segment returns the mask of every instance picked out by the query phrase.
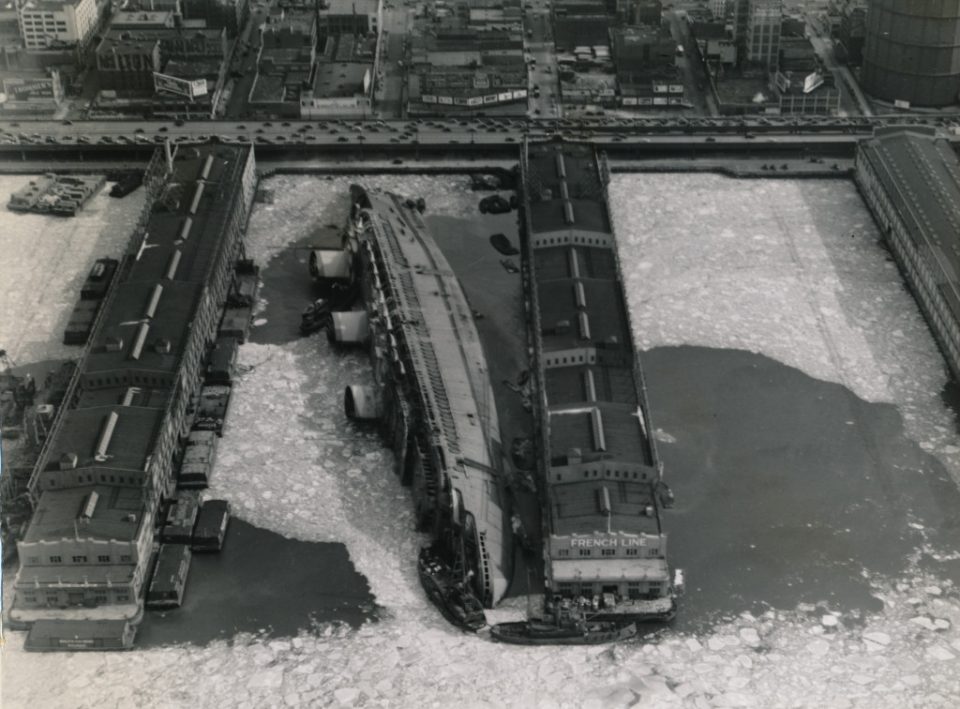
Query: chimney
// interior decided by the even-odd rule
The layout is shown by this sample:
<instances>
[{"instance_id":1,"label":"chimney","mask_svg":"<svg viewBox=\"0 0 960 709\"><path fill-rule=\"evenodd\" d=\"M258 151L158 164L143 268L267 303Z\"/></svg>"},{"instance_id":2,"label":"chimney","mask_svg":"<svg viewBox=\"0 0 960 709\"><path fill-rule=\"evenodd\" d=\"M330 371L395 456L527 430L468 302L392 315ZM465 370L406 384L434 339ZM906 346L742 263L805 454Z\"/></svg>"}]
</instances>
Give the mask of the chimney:
<instances>
[{"instance_id":1,"label":"chimney","mask_svg":"<svg viewBox=\"0 0 960 709\"><path fill-rule=\"evenodd\" d=\"M59 470L70 470L76 468L78 460L77 454L72 452L66 452L60 456L59 463Z\"/></svg>"}]
</instances>

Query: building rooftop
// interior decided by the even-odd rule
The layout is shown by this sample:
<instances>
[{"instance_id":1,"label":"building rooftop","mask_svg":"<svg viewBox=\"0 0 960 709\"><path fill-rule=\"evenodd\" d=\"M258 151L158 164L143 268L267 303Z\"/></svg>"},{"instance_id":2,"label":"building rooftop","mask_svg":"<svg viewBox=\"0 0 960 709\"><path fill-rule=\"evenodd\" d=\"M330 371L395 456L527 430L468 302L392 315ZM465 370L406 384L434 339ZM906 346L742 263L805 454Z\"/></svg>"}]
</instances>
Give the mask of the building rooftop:
<instances>
[{"instance_id":1,"label":"building rooftop","mask_svg":"<svg viewBox=\"0 0 960 709\"><path fill-rule=\"evenodd\" d=\"M85 0L27 0L21 4L21 10L26 10L52 12L62 11L63 8L78 5Z\"/></svg>"},{"instance_id":2,"label":"building rooftop","mask_svg":"<svg viewBox=\"0 0 960 709\"><path fill-rule=\"evenodd\" d=\"M956 316L960 317L960 213L960 161L947 140L932 131L916 128L878 131L872 139L860 143L861 155L872 165L893 205L913 237L918 249L927 254L927 259L932 267L939 270L937 281L941 291Z\"/></svg>"},{"instance_id":3,"label":"building rooftop","mask_svg":"<svg viewBox=\"0 0 960 709\"><path fill-rule=\"evenodd\" d=\"M114 36L105 36L97 48L97 53L124 54L145 54L152 53L156 47L160 44L159 40L155 38L122 38Z\"/></svg>"},{"instance_id":4,"label":"building rooftop","mask_svg":"<svg viewBox=\"0 0 960 709\"><path fill-rule=\"evenodd\" d=\"M338 97L353 96L365 93L364 84L365 78L372 69L372 62L368 63L353 62L341 63L319 62L316 68L313 89L315 97Z\"/></svg>"},{"instance_id":5,"label":"building rooftop","mask_svg":"<svg viewBox=\"0 0 960 709\"><path fill-rule=\"evenodd\" d=\"M577 145L532 147L527 156L530 215L540 337L550 434L548 444L552 465L564 465L571 448L580 451L584 460L619 461L634 466L655 467L654 453L647 434L647 423L640 409L639 385L628 314L621 284L603 186L592 151ZM612 477L627 473L620 466L609 471Z\"/></svg>"},{"instance_id":6,"label":"building rooftop","mask_svg":"<svg viewBox=\"0 0 960 709\"><path fill-rule=\"evenodd\" d=\"M119 11L114 14L110 26L115 29L132 27L134 28L149 27L154 27L158 28L174 26L174 13L171 11L149 11L138 10L134 11Z\"/></svg>"},{"instance_id":7,"label":"building rooftop","mask_svg":"<svg viewBox=\"0 0 960 709\"><path fill-rule=\"evenodd\" d=\"M379 0L325 0L326 8L322 7L319 11L320 15L345 15L364 14L374 16L378 13Z\"/></svg>"},{"instance_id":8,"label":"building rooftop","mask_svg":"<svg viewBox=\"0 0 960 709\"><path fill-rule=\"evenodd\" d=\"M603 508L608 500L610 504L610 515L609 522L611 530L633 534L659 534L660 527L650 485L613 478L593 478L576 482L550 485L549 494L553 525L552 533L557 535L584 534L606 531L607 521Z\"/></svg>"},{"instance_id":9,"label":"building rooftop","mask_svg":"<svg viewBox=\"0 0 960 709\"><path fill-rule=\"evenodd\" d=\"M30 522L29 527L22 541L26 543L48 540L70 539L131 541L138 536L143 510L140 488L99 485L90 485L71 489L43 491ZM81 566L73 568L87 569L91 567Z\"/></svg>"},{"instance_id":10,"label":"building rooftop","mask_svg":"<svg viewBox=\"0 0 960 709\"><path fill-rule=\"evenodd\" d=\"M185 60L175 59L169 61L163 69L163 73L177 77L186 79L207 78L214 78L219 74L221 67L221 62L214 59L206 60Z\"/></svg>"}]
</instances>

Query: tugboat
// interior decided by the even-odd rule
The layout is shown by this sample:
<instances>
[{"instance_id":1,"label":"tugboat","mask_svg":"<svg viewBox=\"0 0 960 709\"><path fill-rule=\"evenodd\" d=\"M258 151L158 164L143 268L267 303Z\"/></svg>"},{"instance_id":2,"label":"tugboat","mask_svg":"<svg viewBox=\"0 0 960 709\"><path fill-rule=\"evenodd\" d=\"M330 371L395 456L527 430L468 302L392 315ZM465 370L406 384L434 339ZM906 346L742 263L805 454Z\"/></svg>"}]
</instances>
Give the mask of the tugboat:
<instances>
[{"instance_id":1,"label":"tugboat","mask_svg":"<svg viewBox=\"0 0 960 709\"><path fill-rule=\"evenodd\" d=\"M418 570L421 583L431 601L451 623L467 631L475 632L487 625L482 603L474 595L465 579L445 562L434 546L429 546L421 549L418 562Z\"/></svg>"},{"instance_id":2,"label":"tugboat","mask_svg":"<svg viewBox=\"0 0 960 709\"><path fill-rule=\"evenodd\" d=\"M545 613L544 618L532 618L526 621L499 623L491 627L491 637L495 640L507 643L527 645L590 645L629 640L637 635L637 627L635 621L625 624L612 621L589 621L582 612L573 608L567 600L559 607Z\"/></svg>"}]
</instances>

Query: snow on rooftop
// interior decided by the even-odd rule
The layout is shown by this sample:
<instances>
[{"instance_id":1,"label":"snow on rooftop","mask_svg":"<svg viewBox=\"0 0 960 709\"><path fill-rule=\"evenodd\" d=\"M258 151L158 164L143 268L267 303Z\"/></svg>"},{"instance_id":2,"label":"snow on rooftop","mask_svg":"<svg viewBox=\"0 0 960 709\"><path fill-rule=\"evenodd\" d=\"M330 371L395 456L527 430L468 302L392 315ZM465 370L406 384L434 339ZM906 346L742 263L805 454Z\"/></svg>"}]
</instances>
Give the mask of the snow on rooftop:
<instances>
[{"instance_id":1,"label":"snow on rooftop","mask_svg":"<svg viewBox=\"0 0 960 709\"><path fill-rule=\"evenodd\" d=\"M385 619L354 631L334 623L289 639L237 638L234 642L123 653L26 654L21 633L10 633L2 663L3 709L25 707L340 707L752 707L947 708L960 704L960 605L956 586L918 570L901 579L873 579L883 611L867 617L848 616L823 603L723 619L713 630L693 636L668 630L644 642L588 648L530 648L499 645L456 631L426 602L415 577L415 550L421 538L413 531L409 495L391 472L390 454L377 439L346 424L340 399L343 385L370 376L361 354L332 352L322 335L282 345L244 345L240 350L241 370L210 494L228 497L239 517L300 539L345 541L355 565L370 581ZM841 182L740 182L707 176L616 176L612 189L637 337L642 348L682 342L753 349L826 379L845 382L866 399L898 401L915 413L915 436L940 448L956 436L936 429L948 420L940 408L933 418L921 413L942 384L942 367L911 301L878 247L870 245L873 228L851 185ZM323 224L341 225L346 213L346 186L353 180L427 198L428 213L467 216L480 198L462 178L337 178L279 177L268 180L277 202L256 207L250 225L250 252L260 263ZM522 614L522 600L489 614L494 622ZM878 329L902 332L885 345Z\"/></svg>"}]
</instances>

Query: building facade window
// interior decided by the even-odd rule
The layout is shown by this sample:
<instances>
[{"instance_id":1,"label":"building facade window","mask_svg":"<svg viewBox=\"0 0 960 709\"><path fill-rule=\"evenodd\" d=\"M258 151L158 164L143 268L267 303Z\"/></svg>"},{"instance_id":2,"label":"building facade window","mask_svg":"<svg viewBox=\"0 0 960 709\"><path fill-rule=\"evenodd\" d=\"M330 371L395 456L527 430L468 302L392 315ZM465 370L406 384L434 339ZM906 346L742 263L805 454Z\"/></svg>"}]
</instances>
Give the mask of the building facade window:
<instances>
[{"instance_id":1,"label":"building facade window","mask_svg":"<svg viewBox=\"0 0 960 709\"><path fill-rule=\"evenodd\" d=\"M82 564L87 562L87 556L83 555L76 555L72 556L72 563Z\"/></svg>"},{"instance_id":2,"label":"building facade window","mask_svg":"<svg viewBox=\"0 0 960 709\"><path fill-rule=\"evenodd\" d=\"M53 555L49 557L49 559L51 564L58 564L62 563L62 557L58 555Z\"/></svg>"}]
</instances>

